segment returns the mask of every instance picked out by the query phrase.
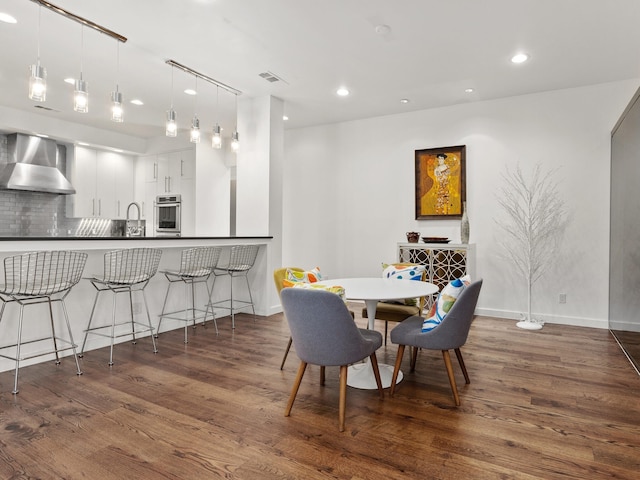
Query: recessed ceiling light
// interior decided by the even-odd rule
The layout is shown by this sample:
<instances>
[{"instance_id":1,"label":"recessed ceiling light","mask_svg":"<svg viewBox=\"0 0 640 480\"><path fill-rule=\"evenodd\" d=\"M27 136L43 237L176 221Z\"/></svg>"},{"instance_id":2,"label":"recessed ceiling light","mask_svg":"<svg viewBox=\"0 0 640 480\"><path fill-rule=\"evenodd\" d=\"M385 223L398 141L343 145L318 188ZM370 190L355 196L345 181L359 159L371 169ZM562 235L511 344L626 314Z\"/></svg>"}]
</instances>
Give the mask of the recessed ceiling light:
<instances>
[{"instance_id":1,"label":"recessed ceiling light","mask_svg":"<svg viewBox=\"0 0 640 480\"><path fill-rule=\"evenodd\" d=\"M2 12L0 12L0 21L6 23L14 24L17 23L17 19L12 16L6 13Z\"/></svg>"},{"instance_id":2,"label":"recessed ceiling light","mask_svg":"<svg viewBox=\"0 0 640 480\"><path fill-rule=\"evenodd\" d=\"M82 146L89 146L90 144L83 142L77 142L77 145Z\"/></svg>"},{"instance_id":3,"label":"recessed ceiling light","mask_svg":"<svg viewBox=\"0 0 640 480\"><path fill-rule=\"evenodd\" d=\"M69 84L75 85L75 80L76 79L68 77L70 78L65 78L64 81L65 82Z\"/></svg>"},{"instance_id":4,"label":"recessed ceiling light","mask_svg":"<svg viewBox=\"0 0 640 480\"><path fill-rule=\"evenodd\" d=\"M49 138L49 136L45 134L40 134L36 133L35 135L42 138Z\"/></svg>"},{"instance_id":5,"label":"recessed ceiling light","mask_svg":"<svg viewBox=\"0 0 640 480\"><path fill-rule=\"evenodd\" d=\"M142 100L137 99L134 99L129 102L132 104L140 106L145 104L141 101Z\"/></svg>"},{"instance_id":6,"label":"recessed ceiling light","mask_svg":"<svg viewBox=\"0 0 640 480\"><path fill-rule=\"evenodd\" d=\"M113 151L117 153L122 153L125 151L121 149L114 148Z\"/></svg>"},{"instance_id":7,"label":"recessed ceiling light","mask_svg":"<svg viewBox=\"0 0 640 480\"><path fill-rule=\"evenodd\" d=\"M388 34L391 30L391 26L385 24L375 25L375 32L380 35L384 35Z\"/></svg>"},{"instance_id":8,"label":"recessed ceiling light","mask_svg":"<svg viewBox=\"0 0 640 480\"><path fill-rule=\"evenodd\" d=\"M400 98L400 103L405 104L409 103L410 101L409 99L405 98L401 99Z\"/></svg>"},{"instance_id":9,"label":"recessed ceiling light","mask_svg":"<svg viewBox=\"0 0 640 480\"><path fill-rule=\"evenodd\" d=\"M190 95L195 95L198 93L195 90L191 89L185 89L184 92L185 94Z\"/></svg>"},{"instance_id":10,"label":"recessed ceiling light","mask_svg":"<svg viewBox=\"0 0 640 480\"><path fill-rule=\"evenodd\" d=\"M285 121L289 120L289 117L285 115L283 115L283 120Z\"/></svg>"},{"instance_id":11,"label":"recessed ceiling light","mask_svg":"<svg viewBox=\"0 0 640 480\"><path fill-rule=\"evenodd\" d=\"M524 53L518 53L511 58L511 62L517 64L525 62L529 59L529 55Z\"/></svg>"},{"instance_id":12,"label":"recessed ceiling light","mask_svg":"<svg viewBox=\"0 0 640 480\"><path fill-rule=\"evenodd\" d=\"M345 87L341 87L337 89L336 94L339 96L347 96L350 94L349 90Z\"/></svg>"},{"instance_id":13,"label":"recessed ceiling light","mask_svg":"<svg viewBox=\"0 0 640 480\"><path fill-rule=\"evenodd\" d=\"M470 93L474 92L474 89L472 88L467 88L463 91L466 93Z\"/></svg>"}]
</instances>

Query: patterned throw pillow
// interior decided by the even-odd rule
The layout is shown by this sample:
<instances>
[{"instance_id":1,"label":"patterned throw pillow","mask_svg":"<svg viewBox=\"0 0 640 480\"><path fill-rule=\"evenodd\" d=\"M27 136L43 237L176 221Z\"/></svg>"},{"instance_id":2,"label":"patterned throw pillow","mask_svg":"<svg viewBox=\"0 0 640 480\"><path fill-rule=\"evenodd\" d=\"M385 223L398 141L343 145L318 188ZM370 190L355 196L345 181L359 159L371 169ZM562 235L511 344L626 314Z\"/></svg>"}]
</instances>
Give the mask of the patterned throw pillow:
<instances>
[{"instance_id":1,"label":"patterned throw pillow","mask_svg":"<svg viewBox=\"0 0 640 480\"><path fill-rule=\"evenodd\" d=\"M454 279L445 286L440 293L437 299L423 323L421 331L424 333L428 332L439 326L442 321L450 310L461 293L470 283L470 278L468 275L458 279Z\"/></svg>"},{"instance_id":2,"label":"patterned throw pillow","mask_svg":"<svg viewBox=\"0 0 640 480\"><path fill-rule=\"evenodd\" d=\"M321 280L321 276L319 267L315 267L315 268L309 271L298 271L287 269L285 277L283 280L283 287L291 287L298 283L313 283L317 282Z\"/></svg>"},{"instance_id":3,"label":"patterned throw pillow","mask_svg":"<svg viewBox=\"0 0 640 480\"><path fill-rule=\"evenodd\" d=\"M345 289L341 286L337 286L317 285L313 283L307 283L300 282L293 284L293 288L316 289L321 290L328 291L337 295L340 296L346 305L347 301L345 294Z\"/></svg>"},{"instance_id":4,"label":"patterned throw pillow","mask_svg":"<svg viewBox=\"0 0 640 480\"><path fill-rule=\"evenodd\" d=\"M392 278L402 280L409 280L422 281L424 273L426 269L425 265L413 264L390 264L382 263L383 271L382 278ZM404 299L404 305L412 306L416 306L419 301L415 298ZM399 303L397 302L388 302L391 303Z\"/></svg>"}]
</instances>

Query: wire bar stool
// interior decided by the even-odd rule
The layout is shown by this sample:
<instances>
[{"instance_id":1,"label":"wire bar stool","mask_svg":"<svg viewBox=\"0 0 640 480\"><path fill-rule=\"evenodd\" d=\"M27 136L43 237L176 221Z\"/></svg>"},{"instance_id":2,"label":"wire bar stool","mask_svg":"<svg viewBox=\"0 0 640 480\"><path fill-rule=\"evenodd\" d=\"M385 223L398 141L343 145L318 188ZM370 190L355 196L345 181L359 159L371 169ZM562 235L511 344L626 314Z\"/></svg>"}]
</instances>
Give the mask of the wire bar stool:
<instances>
[{"instance_id":1,"label":"wire bar stool","mask_svg":"<svg viewBox=\"0 0 640 480\"><path fill-rule=\"evenodd\" d=\"M7 304L15 302L20 305L16 344L0 346L0 352L14 348L15 355L0 353L0 357L15 361L15 369L13 394L17 394L20 361L46 355L55 354L55 363L60 365L60 352L72 350L78 375L82 374L71 329L67 310L64 301L74 285L80 281L87 258L87 254L73 251L37 251L5 258L4 263L5 284L0 285L0 299L2 303L0 310L0 324ZM48 303L51 336L23 341L24 306ZM65 339L57 336L55 330L52 302L60 302L62 309L69 337ZM52 339L53 350L22 355L22 345L44 341Z\"/></svg>"},{"instance_id":2,"label":"wire bar stool","mask_svg":"<svg viewBox=\"0 0 640 480\"><path fill-rule=\"evenodd\" d=\"M196 307L195 285L204 284L206 290L208 302L211 296L211 291L208 285L208 281L219 259L223 247L194 247L182 251L180 269L161 271L169 281L161 313L156 331L156 339L160 332L160 328L163 318L180 320L185 322L184 333L184 344L188 343L188 324L191 320L195 329L197 320L202 319L202 324L206 327L206 320L209 309L215 326L216 334L219 334L215 314L210 304L205 302L205 310ZM184 309L171 312L166 312L167 303L172 285L180 282L184 282Z\"/></svg>"},{"instance_id":3,"label":"wire bar stool","mask_svg":"<svg viewBox=\"0 0 640 480\"><path fill-rule=\"evenodd\" d=\"M235 312L251 307L255 322L255 310L248 278L248 273L255 263L259 249L259 245L237 245L231 247L229 262L225 265L214 267L214 284L217 277L222 276L230 276L230 299L209 303L212 307L229 310L232 318L232 329L235 329ZM234 298L233 285L235 277L244 277L246 282L249 298L249 300L241 300Z\"/></svg>"},{"instance_id":4,"label":"wire bar stool","mask_svg":"<svg viewBox=\"0 0 640 480\"><path fill-rule=\"evenodd\" d=\"M137 343L136 335L150 331L154 354L157 353L157 349L146 297L144 290L152 277L156 274L162 253L161 249L145 248L133 248L111 251L104 254L104 272L102 277L95 276L88 279L96 289L96 294L81 350L80 357L84 355L87 338L89 334L110 338L110 349L109 366L113 366L113 355L114 339L131 335L133 344ZM111 324L91 327L100 293L108 291L113 293L113 307ZM128 293L130 309L130 320L116 323L116 301L118 293ZM135 321L133 303L133 292L141 292L147 319L147 324ZM116 332L116 327L130 324L131 328L125 331ZM109 333L102 333L107 329Z\"/></svg>"}]
</instances>

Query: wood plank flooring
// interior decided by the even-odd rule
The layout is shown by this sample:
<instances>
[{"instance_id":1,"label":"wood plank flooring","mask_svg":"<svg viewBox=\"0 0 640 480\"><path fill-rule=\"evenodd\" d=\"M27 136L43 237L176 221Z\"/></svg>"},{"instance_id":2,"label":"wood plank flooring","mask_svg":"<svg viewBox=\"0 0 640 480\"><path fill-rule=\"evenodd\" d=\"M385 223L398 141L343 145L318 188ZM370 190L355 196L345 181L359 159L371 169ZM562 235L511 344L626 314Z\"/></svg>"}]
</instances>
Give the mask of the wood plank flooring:
<instances>
[{"instance_id":1,"label":"wood plank flooring","mask_svg":"<svg viewBox=\"0 0 640 480\"><path fill-rule=\"evenodd\" d=\"M537 333L517 329L512 321L477 316L463 352L472 383L466 386L457 362L453 359L462 405L455 408L440 352L421 351L415 373L409 373L409 354L402 364L405 376L394 397L380 400L376 391L347 390L346 432L338 432L338 368L327 368L326 386L319 385L319 367L309 366L290 417L282 416L299 363L293 349L282 372L278 369L289 332L282 314L266 318L237 315L235 331L231 331L229 319L221 319L219 337L212 326L189 331L189 344L184 346L182 329L161 334L158 354L152 354L150 338L115 346L115 366L108 368L108 348L87 352L81 364L85 375L76 377L72 358L65 358L60 366L50 362L20 369L20 394L11 395L13 372L0 373L0 479L347 479L640 479L640 379L608 331L549 324ZM393 364L397 347L391 344L378 350L378 362ZM360 327L367 323L357 316Z\"/></svg>"}]
</instances>

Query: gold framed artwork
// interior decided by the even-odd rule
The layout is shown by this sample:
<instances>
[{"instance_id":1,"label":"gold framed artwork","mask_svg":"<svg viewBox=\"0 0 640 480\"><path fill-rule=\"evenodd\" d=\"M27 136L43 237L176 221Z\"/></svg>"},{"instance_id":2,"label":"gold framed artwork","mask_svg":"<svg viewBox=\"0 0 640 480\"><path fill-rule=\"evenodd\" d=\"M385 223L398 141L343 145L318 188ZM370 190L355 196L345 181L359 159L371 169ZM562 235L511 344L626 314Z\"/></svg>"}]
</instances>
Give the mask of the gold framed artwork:
<instances>
[{"instance_id":1,"label":"gold framed artwork","mask_svg":"<svg viewBox=\"0 0 640 480\"><path fill-rule=\"evenodd\" d=\"M463 203L466 199L466 175L465 170L466 154L466 145L437 148L415 150L415 216L416 220L425 219L435 219L462 218Z\"/></svg>"}]
</instances>

